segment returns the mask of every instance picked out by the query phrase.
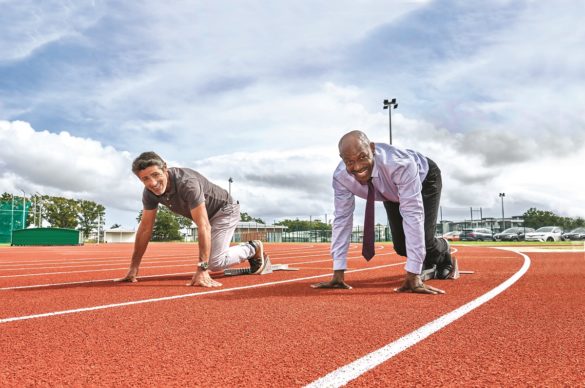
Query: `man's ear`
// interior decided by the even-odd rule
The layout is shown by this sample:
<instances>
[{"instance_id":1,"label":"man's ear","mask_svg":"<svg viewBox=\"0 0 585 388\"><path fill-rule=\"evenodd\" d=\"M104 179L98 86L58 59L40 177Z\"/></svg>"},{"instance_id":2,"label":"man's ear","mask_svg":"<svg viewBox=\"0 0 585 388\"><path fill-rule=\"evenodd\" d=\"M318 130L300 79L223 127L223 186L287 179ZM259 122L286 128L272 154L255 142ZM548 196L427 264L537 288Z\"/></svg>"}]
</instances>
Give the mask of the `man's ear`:
<instances>
[{"instance_id":1,"label":"man's ear","mask_svg":"<svg viewBox=\"0 0 585 388\"><path fill-rule=\"evenodd\" d=\"M374 142L370 142L370 148L373 154L374 152L375 154L375 144Z\"/></svg>"}]
</instances>

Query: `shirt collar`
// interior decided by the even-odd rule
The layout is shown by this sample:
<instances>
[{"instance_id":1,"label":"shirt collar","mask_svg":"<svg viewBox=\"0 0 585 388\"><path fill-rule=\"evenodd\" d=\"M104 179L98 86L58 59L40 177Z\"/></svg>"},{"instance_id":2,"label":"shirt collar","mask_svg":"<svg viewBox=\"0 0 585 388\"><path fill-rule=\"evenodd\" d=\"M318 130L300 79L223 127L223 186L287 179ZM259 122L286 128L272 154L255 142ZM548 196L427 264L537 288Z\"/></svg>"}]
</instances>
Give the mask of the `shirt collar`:
<instances>
[{"instance_id":1,"label":"shirt collar","mask_svg":"<svg viewBox=\"0 0 585 388\"><path fill-rule=\"evenodd\" d=\"M373 157L374 163L371 176L373 178L378 178L379 176L378 161L376 157L377 156L376 152L374 152Z\"/></svg>"},{"instance_id":2,"label":"shirt collar","mask_svg":"<svg viewBox=\"0 0 585 388\"><path fill-rule=\"evenodd\" d=\"M174 174L174 173L170 168L166 170L168 171L168 176L167 189L162 195L167 196L175 194L176 190L176 180Z\"/></svg>"}]
</instances>

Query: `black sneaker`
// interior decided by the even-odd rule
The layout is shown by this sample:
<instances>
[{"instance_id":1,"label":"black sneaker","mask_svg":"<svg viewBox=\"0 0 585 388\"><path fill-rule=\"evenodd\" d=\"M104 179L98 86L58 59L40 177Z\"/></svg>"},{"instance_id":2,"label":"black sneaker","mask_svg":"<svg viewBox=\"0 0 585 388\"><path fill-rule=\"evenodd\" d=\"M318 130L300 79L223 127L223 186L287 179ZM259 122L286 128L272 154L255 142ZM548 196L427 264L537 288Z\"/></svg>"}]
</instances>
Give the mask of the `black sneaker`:
<instances>
[{"instance_id":1,"label":"black sneaker","mask_svg":"<svg viewBox=\"0 0 585 388\"><path fill-rule=\"evenodd\" d=\"M436 279L447 279L452 274L455 269L454 262L453 264L454 259L451 255L450 250L450 245L448 241L443 238L439 238L444 240L447 245L447 251L443 255L439 263L437 263L436 274Z\"/></svg>"},{"instance_id":2,"label":"black sneaker","mask_svg":"<svg viewBox=\"0 0 585 388\"><path fill-rule=\"evenodd\" d=\"M420 275L421 280L424 282L428 280L435 279L436 275L436 265L431 266L433 267L427 269L423 269Z\"/></svg>"},{"instance_id":3,"label":"black sneaker","mask_svg":"<svg viewBox=\"0 0 585 388\"><path fill-rule=\"evenodd\" d=\"M451 270L448 274L447 273L446 279L452 279L454 280L459 278L460 277L460 273L458 267L458 263L455 257L452 258L453 264Z\"/></svg>"},{"instance_id":4,"label":"black sneaker","mask_svg":"<svg viewBox=\"0 0 585 388\"><path fill-rule=\"evenodd\" d=\"M247 242L252 246L253 246L255 250L255 254L251 257L248 260L250 264L250 274L257 274L261 273L264 269L266 265L265 255L263 248L263 243L259 240L255 240Z\"/></svg>"}]
</instances>

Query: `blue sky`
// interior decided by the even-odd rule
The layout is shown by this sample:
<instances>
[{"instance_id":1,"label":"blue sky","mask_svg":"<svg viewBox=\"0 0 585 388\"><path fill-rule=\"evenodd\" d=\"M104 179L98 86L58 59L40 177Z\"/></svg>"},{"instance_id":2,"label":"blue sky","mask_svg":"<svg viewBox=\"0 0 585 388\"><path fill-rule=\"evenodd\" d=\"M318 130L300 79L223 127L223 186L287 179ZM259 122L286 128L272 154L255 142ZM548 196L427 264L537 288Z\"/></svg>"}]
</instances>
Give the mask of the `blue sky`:
<instances>
[{"instance_id":1,"label":"blue sky","mask_svg":"<svg viewBox=\"0 0 585 388\"><path fill-rule=\"evenodd\" d=\"M234 177L232 189L245 211L269 222L287 217L332 217L331 175L338 161L336 145L339 137L349 130L363 129L373 141L388 141L388 112L381 109L384 98L398 98L399 107L392 112L394 145L421 151L439 163L444 175L443 218L458 220L469 216L469 208L483 208L483 215L501 217L499 192L505 192L506 215L519 215L532 206L564 215L585 217L584 184L577 167L585 165L585 49L585 3L578 1L357 1L317 2L220 1L121 2L111 1L0 1L0 123L1 157L0 192L34 192L95 200L107 206L107 222L133 227L140 204L140 183L128 172L131 159L144 150L156 150L173 165L193 167L227 189L227 178ZM385 222L381 205L377 212L378 222ZM356 224L364 211L357 205Z\"/></svg>"}]
</instances>

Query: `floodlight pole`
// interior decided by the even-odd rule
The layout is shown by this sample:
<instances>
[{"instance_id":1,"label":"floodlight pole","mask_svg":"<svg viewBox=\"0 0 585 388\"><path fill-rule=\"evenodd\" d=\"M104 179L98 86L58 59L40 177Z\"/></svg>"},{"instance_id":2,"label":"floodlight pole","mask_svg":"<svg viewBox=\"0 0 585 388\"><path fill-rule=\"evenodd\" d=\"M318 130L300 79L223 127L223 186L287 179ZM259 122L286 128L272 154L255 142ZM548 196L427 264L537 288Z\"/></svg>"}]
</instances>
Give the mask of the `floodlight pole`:
<instances>
[{"instance_id":1,"label":"floodlight pole","mask_svg":"<svg viewBox=\"0 0 585 388\"><path fill-rule=\"evenodd\" d=\"M38 215L37 220L39 229L40 228L42 228L42 196L37 192L35 192L35 197L36 195L37 200L36 204L38 205ZM37 209L36 205L35 207L35 211Z\"/></svg>"},{"instance_id":2,"label":"floodlight pole","mask_svg":"<svg viewBox=\"0 0 585 388\"><path fill-rule=\"evenodd\" d=\"M23 191L23 200L22 217L22 229L26 229L25 222L25 218L26 196L26 192L23 190L19 188L18 188L22 193Z\"/></svg>"},{"instance_id":3,"label":"floodlight pole","mask_svg":"<svg viewBox=\"0 0 585 388\"><path fill-rule=\"evenodd\" d=\"M10 226L11 224L10 231L10 242L12 246L12 238L14 227L14 194L11 193L12 198L11 209L11 221Z\"/></svg>"},{"instance_id":4,"label":"floodlight pole","mask_svg":"<svg viewBox=\"0 0 585 388\"><path fill-rule=\"evenodd\" d=\"M383 104L383 109L388 109L389 113L389 144L392 144L392 130L391 113L392 109L396 109L398 105L395 97L391 100L384 99Z\"/></svg>"},{"instance_id":5,"label":"floodlight pole","mask_svg":"<svg viewBox=\"0 0 585 388\"><path fill-rule=\"evenodd\" d=\"M229 194L231 197L231 185L233 181L232 177L231 176L228 180L229 186Z\"/></svg>"},{"instance_id":6,"label":"floodlight pole","mask_svg":"<svg viewBox=\"0 0 585 388\"><path fill-rule=\"evenodd\" d=\"M501 202L502 218L502 232L505 228L504 223L505 222L504 211L504 201L505 193L499 193L499 197L501 198Z\"/></svg>"}]
</instances>

